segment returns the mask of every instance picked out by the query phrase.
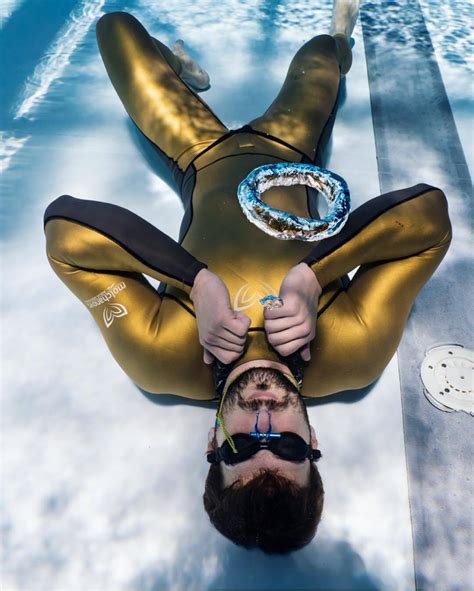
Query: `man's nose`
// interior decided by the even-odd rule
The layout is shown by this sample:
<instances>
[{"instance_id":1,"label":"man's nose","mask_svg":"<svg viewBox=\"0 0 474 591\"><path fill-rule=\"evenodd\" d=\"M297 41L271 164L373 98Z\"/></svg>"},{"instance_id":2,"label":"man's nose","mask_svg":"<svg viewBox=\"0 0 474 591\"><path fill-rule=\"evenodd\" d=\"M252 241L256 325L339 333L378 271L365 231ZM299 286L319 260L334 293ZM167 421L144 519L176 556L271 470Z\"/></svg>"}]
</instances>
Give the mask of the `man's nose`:
<instances>
[{"instance_id":1,"label":"man's nose","mask_svg":"<svg viewBox=\"0 0 474 591\"><path fill-rule=\"evenodd\" d=\"M265 410L260 410L257 416L257 423L258 431L261 433L266 433L270 431L270 427L271 423L270 421L271 415L269 411Z\"/></svg>"}]
</instances>

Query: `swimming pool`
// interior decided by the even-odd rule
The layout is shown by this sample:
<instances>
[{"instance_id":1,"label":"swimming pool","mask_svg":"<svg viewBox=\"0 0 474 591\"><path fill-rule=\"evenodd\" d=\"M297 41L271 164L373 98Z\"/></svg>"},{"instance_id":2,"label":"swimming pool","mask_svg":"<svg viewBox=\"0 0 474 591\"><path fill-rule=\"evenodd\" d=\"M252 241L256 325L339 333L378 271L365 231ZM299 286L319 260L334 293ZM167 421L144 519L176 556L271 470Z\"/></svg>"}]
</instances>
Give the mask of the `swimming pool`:
<instances>
[{"instance_id":1,"label":"swimming pool","mask_svg":"<svg viewBox=\"0 0 474 591\"><path fill-rule=\"evenodd\" d=\"M306 549L287 557L270 557L236 548L218 535L208 523L200 501L207 466L204 459L206 433L213 420L213 405L151 404L118 368L89 316L51 272L45 257L42 218L46 205L61 193L112 202L128 207L176 239L182 213L178 198L156 174L106 75L95 44L94 23L103 12L129 10L167 45L182 37L211 75L211 89L202 96L229 127L235 128L261 113L276 95L292 56L304 41L329 29L331 3L309 1L157 3L151 0L113 1L64 0L47 7L38 0L2 2L1 54L8 60L2 98L2 236L4 283L3 378L3 572L5 589L83 590L240 589L414 589L415 579L431 588L469 588L467 562L469 526L455 514L446 516L458 527L457 535L447 539L441 523L433 534L429 518L445 500L442 491L433 499L429 489L446 478L459 504L467 477L450 453L443 456L444 472L433 471L432 482L411 467L418 448L427 456L429 410L417 407L407 393L422 396L411 375L410 355L417 351L412 334L421 342L452 338L465 342L470 332L455 304L469 254L469 230L466 202L472 169L472 41L469 36L470 10L468 2L365 2L354 33L354 63L345 85L326 164L348 181L355 206L387 190L426 181L446 189L455 232L451 250L430 284L440 289L436 302L427 288L416 305L402 345L374 387L312 406L309 412L326 458L321 468L326 491L325 513L317 537ZM455 417L462 452L466 454L464 417ZM194 459L177 447L184 437L195 448ZM453 307L451 333L438 310ZM444 450L452 438L447 427L442 432ZM453 278L448 294L443 284L449 271Z\"/></svg>"}]
</instances>

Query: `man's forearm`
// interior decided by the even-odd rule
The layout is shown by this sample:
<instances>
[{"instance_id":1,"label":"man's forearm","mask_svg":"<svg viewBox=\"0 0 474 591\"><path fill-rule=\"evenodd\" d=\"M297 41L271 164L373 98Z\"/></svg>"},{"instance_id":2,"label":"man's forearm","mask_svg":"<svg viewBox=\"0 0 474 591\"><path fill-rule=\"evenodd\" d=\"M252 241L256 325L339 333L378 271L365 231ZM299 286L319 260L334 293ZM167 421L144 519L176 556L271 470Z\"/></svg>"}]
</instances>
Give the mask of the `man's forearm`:
<instances>
[{"instance_id":1,"label":"man's forearm","mask_svg":"<svg viewBox=\"0 0 474 591\"><path fill-rule=\"evenodd\" d=\"M48 252L59 261L63 260L74 267L100 271L118 271L143 273L189 293L197 276L207 265L197 259L181 245L163 232L129 210L113 204L76 198L65 195L50 203L44 214L45 231L48 247Z\"/></svg>"},{"instance_id":2,"label":"man's forearm","mask_svg":"<svg viewBox=\"0 0 474 591\"><path fill-rule=\"evenodd\" d=\"M360 265L414 256L448 238L451 230L446 197L440 189L423 183L414 186L380 195L366 202L350 213L345 225L339 233L317 243L313 249L303 260L317 276L320 284L323 288L332 281L343 276Z\"/></svg>"}]
</instances>

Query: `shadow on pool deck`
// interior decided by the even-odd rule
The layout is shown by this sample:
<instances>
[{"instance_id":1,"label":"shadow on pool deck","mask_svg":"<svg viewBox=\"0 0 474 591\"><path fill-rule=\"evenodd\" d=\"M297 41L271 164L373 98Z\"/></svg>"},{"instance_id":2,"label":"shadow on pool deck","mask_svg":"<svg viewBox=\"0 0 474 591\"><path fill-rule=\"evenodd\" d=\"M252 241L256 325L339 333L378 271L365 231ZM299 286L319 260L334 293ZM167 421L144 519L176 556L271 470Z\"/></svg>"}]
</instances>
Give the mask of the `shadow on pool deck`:
<instances>
[{"instance_id":1,"label":"shadow on pool deck","mask_svg":"<svg viewBox=\"0 0 474 591\"><path fill-rule=\"evenodd\" d=\"M210 591L242 591L258 589L262 591L290 591L317 590L326 591L333 589L357 591L380 591L384 588L377 579L369 573L362 559L349 543L341 540L322 540L320 545L311 544L301 551L287 555L266 555L258 550L248 550L232 545L219 550L219 557L221 568L215 579L205 584L203 580L201 588ZM165 573L157 567L155 572L149 570L135 577L130 588L136 590L160 591L169 588L171 583L180 584L179 564L175 564L176 572ZM195 569L196 574L195 585L200 583L199 577L202 572L202 548L188 548L187 557L195 556L195 565L188 564L186 570Z\"/></svg>"}]
</instances>

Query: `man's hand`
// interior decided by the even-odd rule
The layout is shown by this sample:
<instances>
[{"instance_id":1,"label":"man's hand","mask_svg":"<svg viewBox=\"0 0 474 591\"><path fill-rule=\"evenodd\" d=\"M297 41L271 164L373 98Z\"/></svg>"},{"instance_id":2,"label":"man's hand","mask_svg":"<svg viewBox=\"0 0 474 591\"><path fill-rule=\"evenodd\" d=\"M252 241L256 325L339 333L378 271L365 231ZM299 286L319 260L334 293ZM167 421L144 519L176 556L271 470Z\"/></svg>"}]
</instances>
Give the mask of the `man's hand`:
<instances>
[{"instance_id":1,"label":"man's hand","mask_svg":"<svg viewBox=\"0 0 474 591\"><path fill-rule=\"evenodd\" d=\"M268 340L280 355L287 356L304 347L300 353L304 361L310 361L310 342L315 338L317 310L317 305L322 289L314 273L306 263L301 263L291 268L285 277L280 287L279 297L283 300L284 304L281 308L265 309L264 314L264 325Z\"/></svg>"},{"instance_id":2,"label":"man's hand","mask_svg":"<svg viewBox=\"0 0 474 591\"><path fill-rule=\"evenodd\" d=\"M229 364L243 354L248 329L251 323L250 318L242 312L235 312L231 307L228 289L220 277L206 269L202 269L196 276L189 298L193 301L197 320L200 344L204 347L204 363L211 364L215 355L222 363Z\"/></svg>"}]
</instances>

